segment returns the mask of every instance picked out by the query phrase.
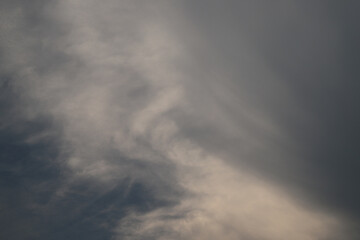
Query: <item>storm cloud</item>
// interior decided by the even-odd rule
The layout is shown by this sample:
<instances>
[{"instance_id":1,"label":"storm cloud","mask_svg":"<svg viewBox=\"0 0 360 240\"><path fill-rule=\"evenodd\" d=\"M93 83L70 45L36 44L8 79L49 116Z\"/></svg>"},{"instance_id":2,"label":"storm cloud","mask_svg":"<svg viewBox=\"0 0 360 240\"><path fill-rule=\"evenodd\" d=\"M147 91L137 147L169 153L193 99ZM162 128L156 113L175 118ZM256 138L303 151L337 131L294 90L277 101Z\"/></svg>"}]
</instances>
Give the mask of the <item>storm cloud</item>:
<instances>
[{"instance_id":1,"label":"storm cloud","mask_svg":"<svg viewBox=\"0 0 360 240\"><path fill-rule=\"evenodd\" d=\"M1 239L205 239L246 240L269 239L358 239L360 234L359 158L357 147L359 142L358 79L359 6L356 2L319 1L306 3L301 1L222 1L106 0L1 1L0 8L0 74L1 78L0 101L1 190L0 205Z\"/></svg>"}]
</instances>

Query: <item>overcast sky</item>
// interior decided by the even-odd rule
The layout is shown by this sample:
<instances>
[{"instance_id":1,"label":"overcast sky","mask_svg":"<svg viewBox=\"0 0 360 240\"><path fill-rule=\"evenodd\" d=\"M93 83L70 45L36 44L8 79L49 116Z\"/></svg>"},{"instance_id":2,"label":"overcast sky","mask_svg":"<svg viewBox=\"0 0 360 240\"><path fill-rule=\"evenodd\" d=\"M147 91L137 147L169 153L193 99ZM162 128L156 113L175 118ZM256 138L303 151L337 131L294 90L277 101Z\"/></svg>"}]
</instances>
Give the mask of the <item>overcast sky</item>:
<instances>
[{"instance_id":1,"label":"overcast sky","mask_svg":"<svg viewBox=\"0 0 360 240\"><path fill-rule=\"evenodd\" d=\"M0 8L0 239L25 240L104 240L240 240L360 240L360 160L359 147L360 139L359 80L360 4L356 1L311 1L289 0L264 1L168 0L1 0Z\"/></svg>"}]
</instances>

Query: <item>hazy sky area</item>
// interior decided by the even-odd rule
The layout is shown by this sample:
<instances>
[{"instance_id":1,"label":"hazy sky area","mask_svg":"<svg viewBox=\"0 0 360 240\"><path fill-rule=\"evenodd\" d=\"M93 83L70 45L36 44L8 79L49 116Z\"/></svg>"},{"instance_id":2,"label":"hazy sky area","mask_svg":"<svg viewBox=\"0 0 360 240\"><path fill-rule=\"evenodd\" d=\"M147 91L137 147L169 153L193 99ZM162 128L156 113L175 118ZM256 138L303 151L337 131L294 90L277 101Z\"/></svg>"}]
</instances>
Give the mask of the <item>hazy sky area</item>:
<instances>
[{"instance_id":1,"label":"hazy sky area","mask_svg":"<svg viewBox=\"0 0 360 240\"><path fill-rule=\"evenodd\" d=\"M325 0L321 1L281 0L270 1L232 0L31 0L0 0L0 239L9 240L281 240L360 240L360 98L360 1Z\"/></svg>"}]
</instances>

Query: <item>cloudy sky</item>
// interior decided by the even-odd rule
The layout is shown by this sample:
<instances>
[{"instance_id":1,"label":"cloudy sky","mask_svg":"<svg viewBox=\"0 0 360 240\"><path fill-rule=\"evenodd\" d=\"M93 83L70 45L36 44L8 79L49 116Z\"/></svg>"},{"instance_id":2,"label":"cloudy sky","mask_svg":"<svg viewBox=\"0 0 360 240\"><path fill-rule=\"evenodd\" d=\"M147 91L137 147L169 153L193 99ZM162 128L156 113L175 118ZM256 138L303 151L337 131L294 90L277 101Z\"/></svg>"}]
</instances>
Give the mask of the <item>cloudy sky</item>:
<instances>
[{"instance_id":1,"label":"cloudy sky","mask_svg":"<svg viewBox=\"0 0 360 240\"><path fill-rule=\"evenodd\" d=\"M360 5L358 1L311 1L289 0L264 1L168 0L1 0L0 8L0 239L25 240L107 240L283 240L360 240L360 156L358 148L360 141L359 79Z\"/></svg>"}]
</instances>

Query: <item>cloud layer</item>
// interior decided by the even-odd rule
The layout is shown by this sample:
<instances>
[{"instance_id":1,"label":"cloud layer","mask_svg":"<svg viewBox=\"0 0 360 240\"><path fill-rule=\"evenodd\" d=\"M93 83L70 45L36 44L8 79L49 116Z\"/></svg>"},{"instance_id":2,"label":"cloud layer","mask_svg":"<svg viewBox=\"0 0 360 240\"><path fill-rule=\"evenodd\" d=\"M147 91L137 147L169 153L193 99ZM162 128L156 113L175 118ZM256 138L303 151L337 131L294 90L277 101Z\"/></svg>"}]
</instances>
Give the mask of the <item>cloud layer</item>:
<instances>
[{"instance_id":1,"label":"cloud layer","mask_svg":"<svg viewBox=\"0 0 360 240\"><path fill-rule=\"evenodd\" d=\"M352 147L356 136L344 147L339 140L327 140L350 134L341 128L346 120L339 120L332 110L351 120L359 116L341 112L343 106L351 102L331 100L346 95L337 89L349 90L342 80L344 69L337 66L343 62L344 44L349 41L330 3L326 7L294 1L278 1L273 4L230 1L226 3L211 1L206 5L185 1L99 1L66 0L45 2L4 1L1 13L1 93L1 107L4 117L1 123L1 143L4 147L2 188L8 195L0 199L4 214L13 216L10 229L2 233L4 238L21 239L136 239L243 239L247 240L266 239L357 239L360 212L355 200L360 198L357 190L343 192L343 187L351 183L344 176L358 180L350 169L358 167ZM354 88L348 91L349 99L357 95ZM10 198L18 199L17 208L10 202ZM341 163L340 157L347 158L345 168ZM331 194L344 193L344 200ZM342 166L338 175L333 175L338 165ZM340 150L335 152L328 148L338 146ZM29 200L18 200L20 193ZM324 98L335 104L329 107ZM46 222L47 229L38 228Z\"/></svg>"}]
</instances>

